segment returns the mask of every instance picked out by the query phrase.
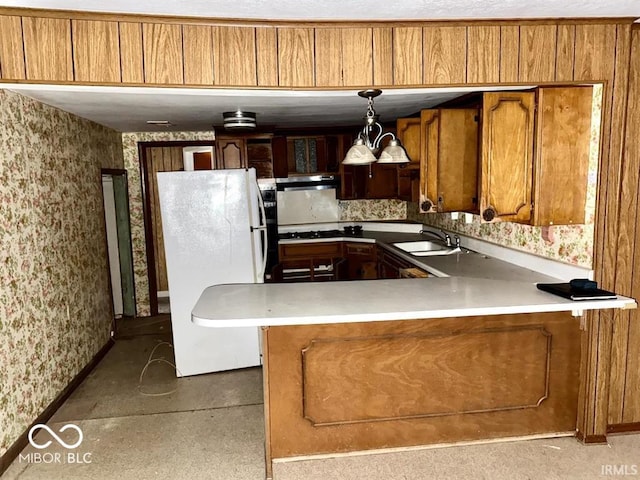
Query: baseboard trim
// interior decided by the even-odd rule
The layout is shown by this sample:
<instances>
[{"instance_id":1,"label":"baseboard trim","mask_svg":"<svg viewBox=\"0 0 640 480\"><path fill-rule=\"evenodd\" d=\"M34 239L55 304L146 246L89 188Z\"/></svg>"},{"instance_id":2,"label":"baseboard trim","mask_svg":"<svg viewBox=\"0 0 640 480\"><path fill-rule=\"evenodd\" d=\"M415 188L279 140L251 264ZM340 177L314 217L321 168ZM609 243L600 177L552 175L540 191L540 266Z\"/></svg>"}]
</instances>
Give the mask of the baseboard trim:
<instances>
[{"instance_id":1,"label":"baseboard trim","mask_svg":"<svg viewBox=\"0 0 640 480\"><path fill-rule=\"evenodd\" d=\"M607 426L607 433L623 433L640 432L640 422L633 422L635 423L613 424Z\"/></svg>"},{"instance_id":2,"label":"baseboard trim","mask_svg":"<svg viewBox=\"0 0 640 480\"><path fill-rule=\"evenodd\" d=\"M584 435L582 432L578 431L576 433L576 438L584 444L607 444L607 439L606 435Z\"/></svg>"},{"instance_id":3,"label":"baseboard trim","mask_svg":"<svg viewBox=\"0 0 640 480\"><path fill-rule=\"evenodd\" d=\"M28 445L28 433L33 425L46 423L97 365L111 348L115 342L110 338L106 344L102 347L90 361L70 382L63 390L27 428L0 458L0 476L4 473L21 452Z\"/></svg>"}]
</instances>

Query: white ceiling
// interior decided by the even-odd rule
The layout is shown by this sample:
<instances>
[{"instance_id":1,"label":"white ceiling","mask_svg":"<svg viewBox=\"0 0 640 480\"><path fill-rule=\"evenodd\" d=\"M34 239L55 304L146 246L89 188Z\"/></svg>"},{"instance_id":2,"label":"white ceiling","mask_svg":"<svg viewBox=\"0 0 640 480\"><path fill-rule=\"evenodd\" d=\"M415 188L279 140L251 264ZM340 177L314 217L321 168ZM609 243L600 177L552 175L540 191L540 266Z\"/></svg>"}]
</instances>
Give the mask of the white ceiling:
<instances>
[{"instance_id":1,"label":"white ceiling","mask_svg":"<svg viewBox=\"0 0 640 480\"><path fill-rule=\"evenodd\" d=\"M3 87L123 132L138 131L184 131L207 130L222 125L222 112L240 109L256 112L258 125L289 128L296 127L361 125L365 114L367 100L358 96L356 90L340 91L320 91L200 89L125 87L102 87L96 86L4 84ZM375 101L374 106L382 122L393 122L396 118L413 114L420 110L479 89L468 87L440 89L431 88L419 89L387 89ZM146 120L169 120L171 127L147 125ZM505 90L504 86L493 88Z\"/></svg>"},{"instance_id":2,"label":"white ceiling","mask_svg":"<svg viewBox=\"0 0 640 480\"><path fill-rule=\"evenodd\" d=\"M220 18L290 20L410 20L454 19L545 18L578 17L640 17L640 1L636 0L424 0L402 0L379 2L368 0L248 0L242 1L220 0L138 0L134 2L129 0L23 0L0 0L0 6L91 11L97 12L133 13L157 15L171 15Z\"/></svg>"}]
</instances>

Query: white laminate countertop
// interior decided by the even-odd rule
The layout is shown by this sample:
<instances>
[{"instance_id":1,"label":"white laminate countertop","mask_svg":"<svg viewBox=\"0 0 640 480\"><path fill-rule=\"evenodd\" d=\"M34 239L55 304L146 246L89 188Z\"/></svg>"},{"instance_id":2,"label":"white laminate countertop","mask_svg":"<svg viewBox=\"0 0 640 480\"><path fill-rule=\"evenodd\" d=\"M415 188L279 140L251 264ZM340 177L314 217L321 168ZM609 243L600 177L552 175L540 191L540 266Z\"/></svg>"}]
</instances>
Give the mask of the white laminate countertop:
<instances>
[{"instance_id":1,"label":"white laminate countertop","mask_svg":"<svg viewBox=\"0 0 640 480\"><path fill-rule=\"evenodd\" d=\"M616 300L572 301L538 290L533 283L502 280L461 277L431 278L308 283L268 284L231 284L211 286L205 289L192 312L192 321L198 325L208 327L241 327L343 323L436 318L565 311L578 315L587 310L618 308L636 308L634 299L620 296Z\"/></svg>"}]
</instances>

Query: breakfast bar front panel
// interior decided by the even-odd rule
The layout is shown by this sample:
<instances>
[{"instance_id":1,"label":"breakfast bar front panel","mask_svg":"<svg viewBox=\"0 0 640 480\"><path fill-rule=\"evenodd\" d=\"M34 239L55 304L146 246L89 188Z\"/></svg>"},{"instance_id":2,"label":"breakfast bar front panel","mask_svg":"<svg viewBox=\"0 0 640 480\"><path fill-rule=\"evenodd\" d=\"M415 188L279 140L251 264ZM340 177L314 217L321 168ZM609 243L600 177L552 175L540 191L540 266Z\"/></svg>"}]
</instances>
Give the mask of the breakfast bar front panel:
<instances>
[{"instance_id":1,"label":"breakfast bar front panel","mask_svg":"<svg viewBox=\"0 0 640 480\"><path fill-rule=\"evenodd\" d=\"M268 379L269 424L272 458L320 453L341 452L567 431L575 431L580 346L578 320L565 313L514 315L366 323L272 327L267 330Z\"/></svg>"}]
</instances>

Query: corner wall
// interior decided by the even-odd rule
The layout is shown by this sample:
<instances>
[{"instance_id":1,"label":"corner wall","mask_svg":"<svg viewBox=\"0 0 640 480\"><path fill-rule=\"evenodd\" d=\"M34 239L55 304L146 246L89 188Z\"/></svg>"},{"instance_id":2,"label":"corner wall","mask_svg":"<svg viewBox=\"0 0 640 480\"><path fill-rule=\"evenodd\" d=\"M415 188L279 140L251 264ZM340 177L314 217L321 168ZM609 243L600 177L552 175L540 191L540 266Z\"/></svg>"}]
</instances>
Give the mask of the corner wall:
<instances>
[{"instance_id":1,"label":"corner wall","mask_svg":"<svg viewBox=\"0 0 640 480\"><path fill-rule=\"evenodd\" d=\"M9 447L108 341L112 319L112 307L109 283L100 168L123 168L120 133L9 91L0 89L0 455L4 454Z\"/></svg>"}]
</instances>

